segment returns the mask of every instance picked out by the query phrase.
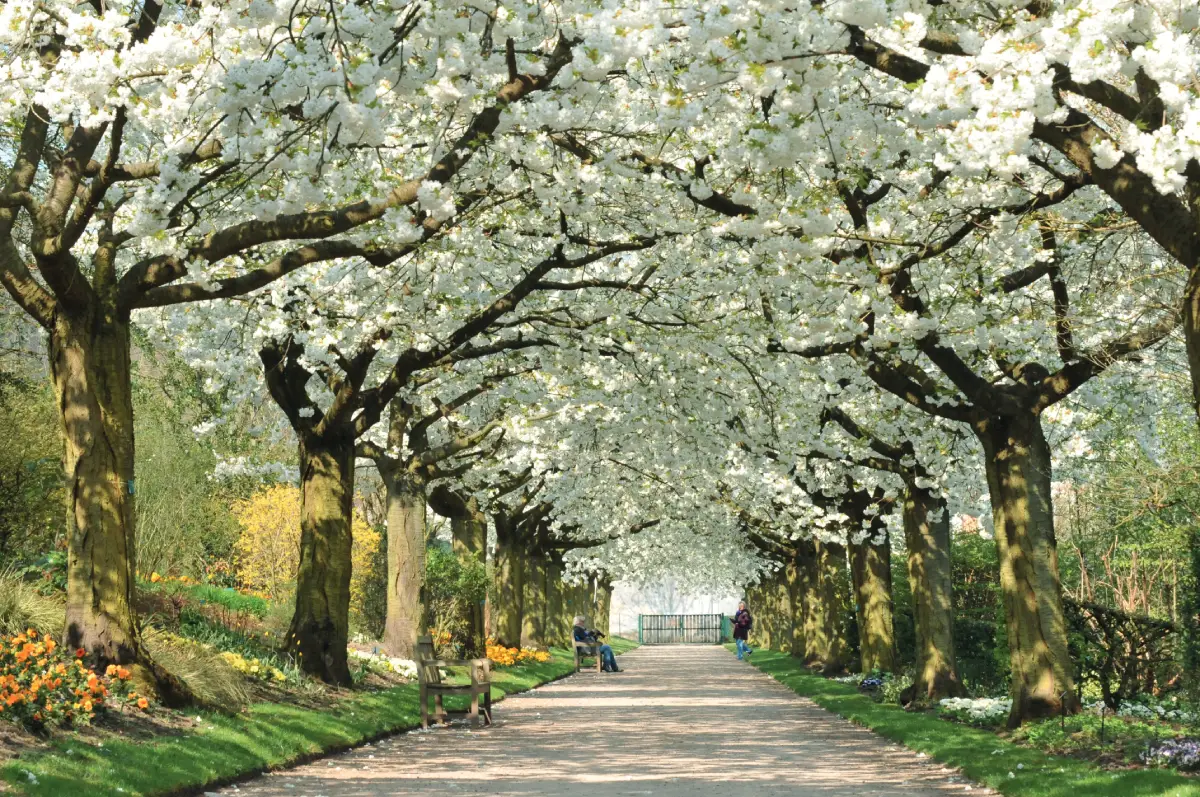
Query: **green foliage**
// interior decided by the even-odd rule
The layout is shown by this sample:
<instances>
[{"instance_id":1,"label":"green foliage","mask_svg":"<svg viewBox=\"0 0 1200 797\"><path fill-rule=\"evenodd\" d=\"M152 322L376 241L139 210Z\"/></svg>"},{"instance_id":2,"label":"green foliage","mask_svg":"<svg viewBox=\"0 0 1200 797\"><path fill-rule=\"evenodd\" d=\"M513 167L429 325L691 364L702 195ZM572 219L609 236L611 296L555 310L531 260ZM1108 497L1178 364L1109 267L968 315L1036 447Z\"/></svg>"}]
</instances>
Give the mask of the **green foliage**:
<instances>
[{"instance_id":1,"label":"green foliage","mask_svg":"<svg viewBox=\"0 0 1200 797\"><path fill-rule=\"evenodd\" d=\"M971 534L962 534L955 537L952 558L954 594L954 634L957 661L961 678L972 692L988 694L1004 691L1010 664L1005 621L999 593L997 552L994 540Z\"/></svg>"},{"instance_id":2,"label":"green foliage","mask_svg":"<svg viewBox=\"0 0 1200 797\"><path fill-rule=\"evenodd\" d=\"M1013 732L1013 739L1053 754L1094 756L1099 754L1135 763L1149 745L1162 739L1184 736L1184 732L1165 724L1109 715L1102 720L1097 714L1089 712L1064 719L1050 719L1026 724Z\"/></svg>"},{"instance_id":3,"label":"green foliage","mask_svg":"<svg viewBox=\"0 0 1200 797\"><path fill-rule=\"evenodd\" d=\"M246 594L229 587L221 587L210 584L183 584L176 581L162 581L155 583L147 580L139 581L139 589L145 592L184 597L187 601L199 604L210 604L220 606L233 613L253 616L259 619L266 619L271 605L269 601L259 596Z\"/></svg>"},{"instance_id":4,"label":"green foliage","mask_svg":"<svg viewBox=\"0 0 1200 797\"><path fill-rule=\"evenodd\" d=\"M352 627L357 622L358 627L353 629L373 639L381 639L384 633L386 620L388 582L387 577L387 557L388 553L387 534L381 530L379 534L380 544L370 555L367 574L363 581L362 600L356 611L351 613Z\"/></svg>"},{"instance_id":5,"label":"green foliage","mask_svg":"<svg viewBox=\"0 0 1200 797\"><path fill-rule=\"evenodd\" d=\"M1183 611L1185 635L1183 659L1188 680L1188 686L1195 699L1200 703L1200 528L1194 528L1190 536L1190 554L1189 581L1186 592L1187 596Z\"/></svg>"},{"instance_id":6,"label":"green foliage","mask_svg":"<svg viewBox=\"0 0 1200 797\"><path fill-rule=\"evenodd\" d=\"M19 572L10 569L0 572L0 635L15 635L32 628L52 637L58 637L62 632L65 619L65 608L62 602L55 597L42 594L37 584L25 580Z\"/></svg>"},{"instance_id":7,"label":"green foliage","mask_svg":"<svg viewBox=\"0 0 1200 797\"><path fill-rule=\"evenodd\" d=\"M192 608L184 608L180 614L179 636L207 646L218 652L234 652L247 659L257 659L284 672L289 681L297 682L303 677L291 657L285 655L267 640L232 629L221 623L211 620Z\"/></svg>"},{"instance_id":8,"label":"green foliage","mask_svg":"<svg viewBox=\"0 0 1200 797\"><path fill-rule=\"evenodd\" d=\"M31 558L62 543L65 513L65 493L61 462L62 452L59 423L51 390L46 379L11 376L0 383L0 428L3 432L3 444L0 448L0 560L10 561Z\"/></svg>"},{"instance_id":9,"label":"green foliage","mask_svg":"<svg viewBox=\"0 0 1200 797\"><path fill-rule=\"evenodd\" d=\"M431 629L451 635L452 645L460 656L466 648L482 649L481 640L469 640L472 607L485 600L488 587L487 571L483 564L473 560L463 562L447 547L436 545L427 550L426 580L429 597L429 608L432 618Z\"/></svg>"},{"instance_id":10,"label":"green foliage","mask_svg":"<svg viewBox=\"0 0 1200 797\"><path fill-rule=\"evenodd\" d=\"M138 360L134 394L134 416L136 420L136 499L138 518L138 565L142 573L160 572L200 577L208 560L227 558L239 529L229 509L232 501L210 477L216 460L209 443L198 441L191 428L206 417L209 410L194 374L184 366L143 347L144 357Z\"/></svg>"},{"instance_id":11,"label":"green foliage","mask_svg":"<svg viewBox=\"0 0 1200 797\"><path fill-rule=\"evenodd\" d=\"M45 595L65 592L67 585L67 575L66 571L67 557L65 553L60 551L51 551L19 568L16 572L25 580L35 582L39 592Z\"/></svg>"}]
</instances>

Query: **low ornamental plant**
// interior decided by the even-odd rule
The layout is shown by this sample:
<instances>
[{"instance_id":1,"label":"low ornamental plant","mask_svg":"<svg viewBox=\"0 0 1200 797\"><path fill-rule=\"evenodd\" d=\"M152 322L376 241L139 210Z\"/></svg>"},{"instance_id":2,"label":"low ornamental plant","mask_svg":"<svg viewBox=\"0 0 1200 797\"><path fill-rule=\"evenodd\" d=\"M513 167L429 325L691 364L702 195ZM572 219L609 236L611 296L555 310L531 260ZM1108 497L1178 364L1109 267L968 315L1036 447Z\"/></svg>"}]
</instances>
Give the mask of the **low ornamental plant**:
<instances>
[{"instance_id":1,"label":"low ornamental plant","mask_svg":"<svg viewBox=\"0 0 1200 797\"><path fill-rule=\"evenodd\" d=\"M112 664L102 676L88 668L84 662L85 651L81 649L69 655L50 637L42 636L32 628L21 634L0 638L0 717L20 724L32 730L89 723L98 712L117 700L146 711L150 701L133 690L129 670Z\"/></svg>"},{"instance_id":2,"label":"low ornamental plant","mask_svg":"<svg viewBox=\"0 0 1200 797\"><path fill-rule=\"evenodd\" d=\"M939 701L938 710L942 716L962 722L985 726L997 725L1007 719L1012 707L1012 700L1007 698L949 698Z\"/></svg>"},{"instance_id":3,"label":"low ornamental plant","mask_svg":"<svg viewBox=\"0 0 1200 797\"><path fill-rule=\"evenodd\" d=\"M535 661L543 664L551 659L549 652L537 650L531 647L520 648L512 647L505 647L496 643L494 639L489 638L486 642L486 656L496 667L504 667L527 661Z\"/></svg>"},{"instance_id":4,"label":"low ornamental plant","mask_svg":"<svg viewBox=\"0 0 1200 797\"><path fill-rule=\"evenodd\" d=\"M1141 757L1143 762L1152 766L1172 767L1181 771L1195 772L1200 770L1200 738L1177 738L1163 741L1150 745Z\"/></svg>"}]
</instances>

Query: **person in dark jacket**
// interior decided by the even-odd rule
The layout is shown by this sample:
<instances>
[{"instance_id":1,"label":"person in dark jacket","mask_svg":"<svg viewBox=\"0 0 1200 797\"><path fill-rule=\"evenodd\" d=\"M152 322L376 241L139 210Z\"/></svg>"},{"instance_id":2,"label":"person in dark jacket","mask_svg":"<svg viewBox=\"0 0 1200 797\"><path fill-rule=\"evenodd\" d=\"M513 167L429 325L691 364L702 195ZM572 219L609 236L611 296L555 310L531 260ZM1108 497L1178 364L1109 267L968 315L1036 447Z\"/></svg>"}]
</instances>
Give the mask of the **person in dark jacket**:
<instances>
[{"instance_id":1,"label":"person in dark jacket","mask_svg":"<svg viewBox=\"0 0 1200 797\"><path fill-rule=\"evenodd\" d=\"M733 619L733 635L737 649L737 658L741 660L749 657L753 651L748 644L748 636L753 624L753 619L746 607L746 603L743 601L739 603L738 609Z\"/></svg>"},{"instance_id":2,"label":"person in dark jacket","mask_svg":"<svg viewBox=\"0 0 1200 797\"><path fill-rule=\"evenodd\" d=\"M589 642L596 647L602 660L602 669L606 672L620 672L615 659L615 655L610 645L598 642L603 634L596 630L589 630L585 627L586 617L577 615L574 619L573 637L576 642Z\"/></svg>"}]
</instances>

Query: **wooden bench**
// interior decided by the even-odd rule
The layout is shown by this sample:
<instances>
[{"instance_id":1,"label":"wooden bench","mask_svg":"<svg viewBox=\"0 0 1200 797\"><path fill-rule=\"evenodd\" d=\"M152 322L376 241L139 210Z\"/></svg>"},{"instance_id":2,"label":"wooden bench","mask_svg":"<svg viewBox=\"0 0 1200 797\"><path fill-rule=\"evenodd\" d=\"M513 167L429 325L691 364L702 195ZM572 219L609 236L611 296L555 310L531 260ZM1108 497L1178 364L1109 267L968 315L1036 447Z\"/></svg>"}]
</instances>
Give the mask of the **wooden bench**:
<instances>
[{"instance_id":1,"label":"wooden bench","mask_svg":"<svg viewBox=\"0 0 1200 797\"><path fill-rule=\"evenodd\" d=\"M575 672L580 672L583 659L587 657L595 657L595 672L601 672L603 661L599 648L602 643L598 642L586 642L574 640L572 636L572 640L574 650Z\"/></svg>"},{"instance_id":2,"label":"wooden bench","mask_svg":"<svg viewBox=\"0 0 1200 797\"><path fill-rule=\"evenodd\" d=\"M482 720L491 725L490 662L487 658L467 660L444 660L434 658L432 636L423 636L418 639L417 652L417 665L422 724L422 728L428 728L430 716L428 703L429 697L433 697L435 706L433 717L435 721L446 723L452 714L444 708L443 699L445 695L469 695L471 699L470 709L465 712L452 712L469 718L477 725L481 719L480 706L480 697L483 703ZM468 668L470 673L470 684L450 684L442 681L440 668Z\"/></svg>"}]
</instances>

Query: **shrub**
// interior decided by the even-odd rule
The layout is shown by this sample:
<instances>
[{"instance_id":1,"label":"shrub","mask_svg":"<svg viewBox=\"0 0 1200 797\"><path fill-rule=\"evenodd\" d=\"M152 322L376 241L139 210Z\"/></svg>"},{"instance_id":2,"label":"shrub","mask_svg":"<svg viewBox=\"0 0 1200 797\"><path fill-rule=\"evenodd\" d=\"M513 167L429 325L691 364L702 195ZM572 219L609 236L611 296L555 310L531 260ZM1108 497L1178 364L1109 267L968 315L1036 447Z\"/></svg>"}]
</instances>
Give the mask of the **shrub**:
<instances>
[{"instance_id":1,"label":"shrub","mask_svg":"<svg viewBox=\"0 0 1200 797\"><path fill-rule=\"evenodd\" d=\"M300 524L300 489L290 485L273 485L234 505L233 512L241 526L241 533L234 547L234 565L239 582L248 589L265 594L273 601L288 601L294 590L294 580L299 564ZM380 535L366 524L356 512L352 526L353 546L352 550L351 611L363 605L367 581L371 571L371 560L380 543Z\"/></svg>"},{"instance_id":2,"label":"shrub","mask_svg":"<svg viewBox=\"0 0 1200 797\"><path fill-rule=\"evenodd\" d=\"M483 639L471 639L473 608L486 597L488 585L487 572L484 565L474 560L463 561L445 546L431 546L427 552L426 577L429 600L429 610L432 616L432 629L449 636L444 646L450 650L455 658L473 655L485 647Z\"/></svg>"},{"instance_id":3,"label":"shrub","mask_svg":"<svg viewBox=\"0 0 1200 797\"><path fill-rule=\"evenodd\" d=\"M131 690L131 671L111 665L103 676L87 668L83 660L84 651L80 650L71 655L61 649L53 639L29 628L25 633L0 638L0 715L35 730L50 727L89 723L110 699L126 701L142 709L149 708L149 701Z\"/></svg>"},{"instance_id":4,"label":"shrub","mask_svg":"<svg viewBox=\"0 0 1200 797\"><path fill-rule=\"evenodd\" d=\"M54 397L44 376L30 367L27 378L15 377L0 369L0 427L3 431L3 444L0 448L0 560L29 557L46 550L62 540L65 491L61 460L62 448L60 427Z\"/></svg>"},{"instance_id":5,"label":"shrub","mask_svg":"<svg viewBox=\"0 0 1200 797\"><path fill-rule=\"evenodd\" d=\"M220 653L231 652L248 661L257 660L260 664L282 671L288 681L298 682L301 678L299 671L289 657L282 654L266 640L228 628L220 623L212 621L193 609L185 608L180 615L180 635ZM225 663L232 666L232 662L226 658Z\"/></svg>"},{"instance_id":6,"label":"shrub","mask_svg":"<svg viewBox=\"0 0 1200 797\"><path fill-rule=\"evenodd\" d=\"M41 594L36 583L26 582L17 572L10 569L0 573L0 635L17 635L30 627L55 638L61 634L65 620L65 607L58 599Z\"/></svg>"},{"instance_id":7,"label":"shrub","mask_svg":"<svg viewBox=\"0 0 1200 797\"><path fill-rule=\"evenodd\" d=\"M192 602L220 606L236 614L247 614L263 620L267 615L271 605L265 597L236 590L231 587L221 587L210 584L197 584L188 579L160 578L156 572L138 585L143 591L182 596Z\"/></svg>"}]
</instances>

